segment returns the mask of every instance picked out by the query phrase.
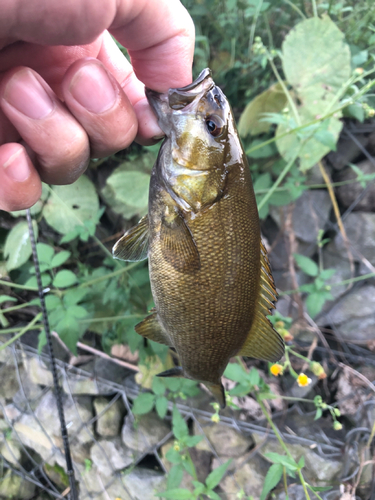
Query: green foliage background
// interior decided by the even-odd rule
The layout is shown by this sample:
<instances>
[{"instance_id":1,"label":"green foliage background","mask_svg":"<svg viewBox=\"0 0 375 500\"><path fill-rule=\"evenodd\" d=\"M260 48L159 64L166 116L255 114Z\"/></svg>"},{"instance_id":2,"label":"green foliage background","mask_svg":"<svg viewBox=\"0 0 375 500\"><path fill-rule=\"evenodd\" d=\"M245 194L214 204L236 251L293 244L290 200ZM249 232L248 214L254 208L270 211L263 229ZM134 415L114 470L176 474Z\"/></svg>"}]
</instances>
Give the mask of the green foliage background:
<instances>
[{"instance_id":1,"label":"green foliage background","mask_svg":"<svg viewBox=\"0 0 375 500\"><path fill-rule=\"evenodd\" d=\"M249 161L261 217L267 216L270 205L281 206L295 200L308 188L307 171L330 151L335 149L344 117L362 121L374 115L375 99L370 90L374 83L375 39L375 5L373 0L316 2L280 0L183 0L194 20L197 32L194 71L195 76L205 67L211 67L215 81L223 90L232 105ZM166 347L150 342L146 344L133 328L153 305L148 278L147 263L124 263L112 260L110 248L121 233L146 213L150 174L159 146L146 148L134 145L106 160L92 161L88 173L71 186L44 186L42 198L32 210L39 232L38 250L44 286L51 288L46 298L51 326L74 354L78 340L85 339L86 332L94 335L103 350L109 354L113 344L126 344L139 354L140 373L137 380L146 390L134 401L133 412L140 415L154 408L163 419L174 400L195 395L198 391L197 384L186 380L154 378L153 374L169 368L172 362ZM12 213L0 234L2 287L0 320L3 334L20 332L18 326L10 326L15 310L30 321L29 312L22 313L23 309L37 307L35 269L30 259L31 251L24 213ZM211 473L203 484L198 481L187 450L197 443L176 408L171 411L176 444L167 457L173 465L166 492L159 494L164 498L220 498L215 491L229 464L225 464ZM311 316L317 315L331 294L326 284L334 269L323 269L307 256L295 255L296 265L313 280L299 290L307 294L306 307ZM240 365L230 365L226 374L237 383L233 394L246 394L255 390L258 401L269 396L269 390L261 381L256 370L246 374ZM297 464L285 454L284 461L278 457L269 457L273 462L265 483L263 498L279 483L283 473L298 475L303 485L303 463ZM194 493L179 487L184 469L192 476ZM29 326L40 330L39 347L43 348L45 340L41 319ZM364 185L373 178L356 172L358 182Z\"/></svg>"}]
</instances>

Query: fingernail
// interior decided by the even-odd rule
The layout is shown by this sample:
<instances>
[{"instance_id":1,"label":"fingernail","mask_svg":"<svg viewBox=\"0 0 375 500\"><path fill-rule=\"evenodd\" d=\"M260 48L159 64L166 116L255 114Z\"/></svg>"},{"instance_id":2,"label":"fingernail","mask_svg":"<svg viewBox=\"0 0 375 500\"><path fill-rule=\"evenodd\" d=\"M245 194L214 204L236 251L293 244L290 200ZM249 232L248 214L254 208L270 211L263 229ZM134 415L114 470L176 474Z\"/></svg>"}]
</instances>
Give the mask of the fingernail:
<instances>
[{"instance_id":1,"label":"fingernail","mask_svg":"<svg viewBox=\"0 0 375 500\"><path fill-rule=\"evenodd\" d=\"M6 174L14 181L19 182L23 182L27 180L31 172L30 167L24 152L23 148L20 147L17 151L10 155L8 159L3 163L3 167L6 171Z\"/></svg>"},{"instance_id":2,"label":"fingernail","mask_svg":"<svg viewBox=\"0 0 375 500\"><path fill-rule=\"evenodd\" d=\"M53 109L55 105L41 84L31 71L26 69L15 74L7 83L4 94L4 98L9 104L28 117L34 119L41 119L46 117Z\"/></svg>"},{"instance_id":3,"label":"fingernail","mask_svg":"<svg viewBox=\"0 0 375 500\"><path fill-rule=\"evenodd\" d=\"M89 111L95 113L101 113L112 107L116 99L116 93L108 75L104 68L98 64L91 63L82 67L73 78L70 85L70 91L74 98L84 107Z\"/></svg>"}]
</instances>

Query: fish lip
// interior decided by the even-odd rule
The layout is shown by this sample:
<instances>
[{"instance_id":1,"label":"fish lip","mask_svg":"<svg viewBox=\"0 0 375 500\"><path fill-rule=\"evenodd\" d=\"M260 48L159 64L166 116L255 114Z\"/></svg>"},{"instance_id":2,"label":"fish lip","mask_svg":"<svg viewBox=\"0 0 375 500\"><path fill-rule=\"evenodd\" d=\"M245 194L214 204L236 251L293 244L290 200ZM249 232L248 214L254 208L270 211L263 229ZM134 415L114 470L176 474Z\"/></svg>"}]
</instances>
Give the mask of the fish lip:
<instances>
[{"instance_id":1,"label":"fish lip","mask_svg":"<svg viewBox=\"0 0 375 500\"><path fill-rule=\"evenodd\" d=\"M189 92L196 89L196 87L197 87L202 84L205 80L210 79L212 80L212 74L210 68L206 68L201 71L201 72L197 78L190 84L186 86L178 88L170 89L170 91L185 92Z\"/></svg>"}]
</instances>

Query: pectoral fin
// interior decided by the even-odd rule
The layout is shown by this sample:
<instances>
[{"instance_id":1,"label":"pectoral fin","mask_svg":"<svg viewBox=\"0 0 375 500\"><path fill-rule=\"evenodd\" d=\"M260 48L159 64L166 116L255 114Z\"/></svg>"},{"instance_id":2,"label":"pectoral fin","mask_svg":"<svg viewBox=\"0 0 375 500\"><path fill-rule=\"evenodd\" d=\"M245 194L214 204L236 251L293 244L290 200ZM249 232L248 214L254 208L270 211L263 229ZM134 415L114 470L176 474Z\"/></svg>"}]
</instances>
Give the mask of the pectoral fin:
<instances>
[{"instance_id":1,"label":"pectoral fin","mask_svg":"<svg viewBox=\"0 0 375 500\"><path fill-rule=\"evenodd\" d=\"M245 342L238 355L251 357L272 362L278 361L284 355L284 342L278 333L274 328L266 316L271 313L271 309L275 308L274 304L277 299L277 293L272 275L271 269L266 250L261 241L261 281L257 305L252 326Z\"/></svg>"},{"instance_id":2,"label":"pectoral fin","mask_svg":"<svg viewBox=\"0 0 375 500\"><path fill-rule=\"evenodd\" d=\"M163 217L160 234L161 247L164 258L168 262L178 271L184 273L190 273L200 270L200 262L199 253L192 235L182 216L178 213L174 212Z\"/></svg>"},{"instance_id":3,"label":"pectoral fin","mask_svg":"<svg viewBox=\"0 0 375 500\"><path fill-rule=\"evenodd\" d=\"M179 367L174 367L165 371L161 373L156 375L156 376L161 377L176 377L181 378L179 377L184 377L183 371L181 366L177 366Z\"/></svg>"},{"instance_id":4,"label":"pectoral fin","mask_svg":"<svg viewBox=\"0 0 375 500\"><path fill-rule=\"evenodd\" d=\"M146 214L139 222L138 224L126 232L123 237L118 240L114 246L112 251L114 258L115 258L127 261L138 261L145 260L148 255L149 233L149 224L148 217Z\"/></svg>"},{"instance_id":5,"label":"pectoral fin","mask_svg":"<svg viewBox=\"0 0 375 500\"><path fill-rule=\"evenodd\" d=\"M169 346L171 346L171 342L160 324L156 312L146 317L142 322L138 323L135 327L135 331L140 335L150 340Z\"/></svg>"}]
</instances>

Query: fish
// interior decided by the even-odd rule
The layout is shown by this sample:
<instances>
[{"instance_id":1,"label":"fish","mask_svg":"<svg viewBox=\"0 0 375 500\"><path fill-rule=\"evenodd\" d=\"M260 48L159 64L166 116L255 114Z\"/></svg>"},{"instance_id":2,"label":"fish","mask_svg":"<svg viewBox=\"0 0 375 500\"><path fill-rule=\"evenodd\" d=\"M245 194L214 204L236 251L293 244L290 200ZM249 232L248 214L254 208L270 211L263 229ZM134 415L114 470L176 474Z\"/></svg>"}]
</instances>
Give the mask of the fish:
<instances>
[{"instance_id":1,"label":"fish","mask_svg":"<svg viewBox=\"0 0 375 500\"><path fill-rule=\"evenodd\" d=\"M165 135L150 180L148 213L116 243L113 249L113 257L128 261L140 261L148 258L150 282L155 306L147 317L135 327L136 332L146 338L173 348L180 364L158 376L186 377L204 383L223 409L226 404L225 393L221 378L230 359L237 354L276 363L284 353L284 342L267 317L275 306L277 293L266 249L261 240L259 216L248 163L238 134L230 105L222 90L214 83L210 70L205 68L191 85L161 93L145 88L146 96Z\"/></svg>"}]
</instances>

